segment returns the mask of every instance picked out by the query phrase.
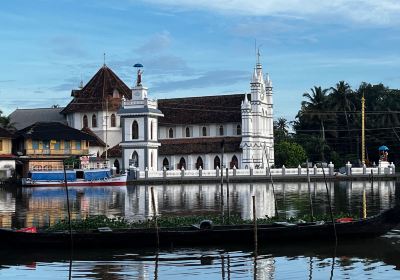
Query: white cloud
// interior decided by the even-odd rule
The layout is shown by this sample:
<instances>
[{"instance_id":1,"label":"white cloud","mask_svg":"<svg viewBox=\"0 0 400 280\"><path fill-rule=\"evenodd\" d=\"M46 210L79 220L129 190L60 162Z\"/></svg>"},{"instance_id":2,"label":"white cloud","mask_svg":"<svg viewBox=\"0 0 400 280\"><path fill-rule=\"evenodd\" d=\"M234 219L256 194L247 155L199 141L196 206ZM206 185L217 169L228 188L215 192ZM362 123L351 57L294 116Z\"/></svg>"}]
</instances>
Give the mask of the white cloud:
<instances>
[{"instance_id":1,"label":"white cloud","mask_svg":"<svg viewBox=\"0 0 400 280\"><path fill-rule=\"evenodd\" d=\"M145 43L136 49L139 53L152 53L161 51L168 48L170 45L172 40L169 32L167 31L162 31L164 32L153 34L150 38L149 37Z\"/></svg>"},{"instance_id":2,"label":"white cloud","mask_svg":"<svg viewBox=\"0 0 400 280\"><path fill-rule=\"evenodd\" d=\"M356 23L381 24L394 24L400 22L400 1L396 0L283 0L198 0L194 1L182 0L142 0L145 2L151 3L172 8L179 11L188 10L205 10L225 13L229 14L263 16L286 16L298 18L319 18L330 21L336 21L349 20Z\"/></svg>"}]
</instances>

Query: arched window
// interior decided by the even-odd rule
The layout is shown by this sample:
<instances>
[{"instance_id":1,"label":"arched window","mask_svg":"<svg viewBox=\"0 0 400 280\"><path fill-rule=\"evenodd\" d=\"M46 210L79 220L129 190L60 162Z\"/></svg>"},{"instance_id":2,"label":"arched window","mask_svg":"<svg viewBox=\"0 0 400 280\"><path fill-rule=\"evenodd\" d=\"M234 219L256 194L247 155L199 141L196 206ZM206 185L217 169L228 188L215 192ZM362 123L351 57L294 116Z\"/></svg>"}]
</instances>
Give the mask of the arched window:
<instances>
[{"instance_id":1,"label":"arched window","mask_svg":"<svg viewBox=\"0 0 400 280\"><path fill-rule=\"evenodd\" d=\"M237 135L241 135L241 126L239 123L236 128L236 133Z\"/></svg>"},{"instance_id":2,"label":"arched window","mask_svg":"<svg viewBox=\"0 0 400 280\"><path fill-rule=\"evenodd\" d=\"M150 125L150 139L153 140L153 123L151 120Z\"/></svg>"},{"instance_id":3,"label":"arched window","mask_svg":"<svg viewBox=\"0 0 400 280\"><path fill-rule=\"evenodd\" d=\"M83 118L83 127L86 128L88 127L88 119L87 115L84 115Z\"/></svg>"},{"instance_id":4,"label":"arched window","mask_svg":"<svg viewBox=\"0 0 400 280\"><path fill-rule=\"evenodd\" d=\"M150 159L150 167L153 167L153 152L151 152Z\"/></svg>"},{"instance_id":5,"label":"arched window","mask_svg":"<svg viewBox=\"0 0 400 280\"><path fill-rule=\"evenodd\" d=\"M114 89L113 92L113 98L119 98L120 94L119 96L119 92L118 89Z\"/></svg>"},{"instance_id":6,"label":"arched window","mask_svg":"<svg viewBox=\"0 0 400 280\"><path fill-rule=\"evenodd\" d=\"M172 128L169 128L168 135L169 138L173 138L174 136L174 132Z\"/></svg>"},{"instance_id":7,"label":"arched window","mask_svg":"<svg viewBox=\"0 0 400 280\"><path fill-rule=\"evenodd\" d=\"M186 137L190 137L190 128L188 127L186 127L185 131L185 135Z\"/></svg>"},{"instance_id":8,"label":"arched window","mask_svg":"<svg viewBox=\"0 0 400 280\"><path fill-rule=\"evenodd\" d=\"M139 159L138 154L135 150L132 154L132 165L136 167L139 167Z\"/></svg>"},{"instance_id":9,"label":"arched window","mask_svg":"<svg viewBox=\"0 0 400 280\"><path fill-rule=\"evenodd\" d=\"M202 129L202 136L207 136L207 129L208 128L204 127Z\"/></svg>"},{"instance_id":10,"label":"arched window","mask_svg":"<svg viewBox=\"0 0 400 280\"><path fill-rule=\"evenodd\" d=\"M230 161L230 166L231 170L234 166L237 168L238 168L238 159L235 154L232 158L231 163Z\"/></svg>"},{"instance_id":11,"label":"arched window","mask_svg":"<svg viewBox=\"0 0 400 280\"><path fill-rule=\"evenodd\" d=\"M196 165L196 169L199 169L201 167L203 170L203 161L201 157L200 156L197 158Z\"/></svg>"},{"instance_id":12,"label":"arched window","mask_svg":"<svg viewBox=\"0 0 400 280\"><path fill-rule=\"evenodd\" d=\"M92 117L92 127L97 127L97 118L95 114L93 114Z\"/></svg>"},{"instance_id":13,"label":"arched window","mask_svg":"<svg viewBox=\"0 0 400 280\"><path fill-rule=\"evenodd\" d=\"M112 114L111 117L111 127L116 127L116 118L115 114Z\"/></svg>"},{"instance_id":14,"label":"arched window","mask_svg":"<svg viewBox=\"0 0 400 280\"><path fill-rule=\"evenodd\" d=\"M139 137L139 133L138 124L136 120L132 123L132 139L138 139Z\"/></svg>"},{"instance_id":15,"label":"arched window","mask_svg":"<svg viewBox=\"0 0 400 280\"><path fill-rule=\"evenodd\" d=\"M220 164L220 159L217 155L214 159L214 168L215 170L218 166L220 168L221 167Z\"/></svg>"},{"instance_id":16,"label":"arched window","mask_svg":"<svg viewBox=\"0 0 400 280\"><path fill-rule=\"evenodd\" d=\"M185 170L186 168L186 162L184 158L182 156L181 158L178 165L178 169L182 169L182 166Z\"/></svg>"},{"instance_id":17,"label":"arched window","mask_svg":"<svg viewBox=\"0 0 400 280\"><path fill-rule=\"evenodd\" d=\"M166 168L164 169L169 170L169 162L167 158L164 158L163 163L163 169Z\"/></svg>"},{"instance_id":18,"label":"arched window","mask_svg":"<svg viewBox=\"0 0 400 280\"><path fill-rule=\"evenodd\" d=\"M116 173L119 174L120 172L120 164L118 160L119 159L115 159L114 164L115 169L116 167Z\"/></svg>"},{"instance_id":19,"label":"arched window","mask_svg":"<svg viewBox=\"0 0 400 280\"><path fill-rule=\"evenodd\" d=\"M219 130L219 135L222 136L224 135L224 129L223 125L220 125Z\"/></svg>"}]
</instances>

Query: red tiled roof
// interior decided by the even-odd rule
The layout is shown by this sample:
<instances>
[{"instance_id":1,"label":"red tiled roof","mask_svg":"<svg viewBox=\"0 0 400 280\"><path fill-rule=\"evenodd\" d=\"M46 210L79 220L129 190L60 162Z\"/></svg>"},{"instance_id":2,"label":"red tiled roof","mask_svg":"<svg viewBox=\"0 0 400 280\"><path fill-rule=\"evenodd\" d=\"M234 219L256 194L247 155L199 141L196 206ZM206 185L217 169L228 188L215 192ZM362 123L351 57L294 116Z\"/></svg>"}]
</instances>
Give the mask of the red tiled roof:
<instances>
[{"instance_id":1,"label":"red tiled roof","mask_svg":"<svg viewBox=\"0 0 400 280\"><path fill-rule=\"evenodd\" d=\"M122 95L127 99L132 99L131 90L111 69L104 65L81 90L72 90L72 96L74 96L73 100L63 109L61 113L65 114L73 112L85 112L90 111L105 110L106 106L106 98L108 101L108 109L116 111L120 106ZM119 91L119 98L113 98L113 93L115 89Z\"/></svg>"},{"instance_id":2,"label":"red tiled roof","mask_svg":"<svg viewBox=\"0 0 400 280\"><path fill-rule=\"evenodd\" d=\"M159 155L189 154L198 154L217 153L221 153L221 145L223 138L225 141L224 148L224 152L241 152L240 144L242 139L241 137L205 137L203 138L193 138L171 139L166 139L160 140L161 144L159 151Z\"/></svg>"}]
</instances>

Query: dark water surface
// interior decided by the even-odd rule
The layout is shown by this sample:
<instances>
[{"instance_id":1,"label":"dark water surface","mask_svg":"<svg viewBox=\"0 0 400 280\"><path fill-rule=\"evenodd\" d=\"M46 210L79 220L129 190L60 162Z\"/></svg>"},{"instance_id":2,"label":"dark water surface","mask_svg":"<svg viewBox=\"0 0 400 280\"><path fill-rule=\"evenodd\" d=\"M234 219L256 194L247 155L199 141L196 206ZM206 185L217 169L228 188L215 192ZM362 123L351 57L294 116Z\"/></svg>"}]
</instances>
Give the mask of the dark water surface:
<instances>
[{"instance_id":1,"label":"dark water surface","mask_svg":"<svg viewBox=\"0 0 400 280\"><path fill-rule=\"evenodd\" d=\"M161 250L158 254L155 250L139 251L131 249L113 251L100 249L87 251L76 250L73 254L71 274L73 279L267 279L400 279L400 230L394 230L385 236L374 240L342 243L336 248L331 244L315 244L261 247L256 257L251 247L181 248L170 250ZM0 190L0 226L9 228L33 226L44 227L65 217L67 207L64 188L27 188L16 190L5 188ZM276 204L271 184L238 184L229 186L229 211L245 218L252 217L251 195L256 195L256 216L274 216L276 206L280 217L297 217L310 213L308 187L306 183L275 183ZM103 214L112 217L122 216L130 220L141 220L153 215L149 188L143 186L133 187L70 188L71 207L74 218ZM0 279L68 279L70 264L70 252L42 250L34 252L7 250L0 250ZM383 210L391 207L400 196L399 187L392 182L339 182L329 184L334 211L358 215L362 215L363 193L365 193L368 216L376 214ZM186 186L154 186L158 210L161 215L185 215L221 213L221 190L219 185L188 185ZM326 189L323 183L312 183L311 188L315 215L328 214ZM224 190L224 211L228 213L227 190L225 185Z\"/></svg>"}]
</instances>

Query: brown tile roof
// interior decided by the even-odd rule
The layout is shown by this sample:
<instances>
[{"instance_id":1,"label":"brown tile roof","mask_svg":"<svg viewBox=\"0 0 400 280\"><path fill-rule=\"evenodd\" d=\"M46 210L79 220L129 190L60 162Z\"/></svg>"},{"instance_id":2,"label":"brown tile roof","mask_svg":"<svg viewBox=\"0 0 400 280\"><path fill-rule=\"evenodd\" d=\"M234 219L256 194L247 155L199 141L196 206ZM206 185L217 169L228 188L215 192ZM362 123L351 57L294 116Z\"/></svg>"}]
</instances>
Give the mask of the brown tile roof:
<instances>
[{"instance_id":1,"label":"brown tile roof","mask_svg":"<svg viewBox=\"0 0 400 280\"><path fill-rule=\"evenodd\" d=\"M164 126L180 124L191 124L214 123L221 123L236 122L241 123L241 103L244 99L245 94L236 94L232 95L206 96L182 98L168 99L158 99L158 108L165 116L159 119L159 124Z\"/></svg>"},{"instance_id":2,"label":"brown tile roof","mask_svg":"<svg viewBox=\"0 0 400 280\"><path fill-rule=\"evenodd\" d=\"M160 140L161 144L159 151L159 155L191 154L221 153L221 143L224 138L225 141L224 152L241 152L240 144L242 139L239 135L239 137L215 137L193 138L171 139L166 139Z\"/></svg>"},{"instance_id":3,"label":"brown tile roof","mask_svg":"<svg viewBox=\"0 0 400 280\"><path fill-rule=\"evenodd\" d=\"M122 147L118 144L113 147L109 149L108 150L108 157L117 158L123 157L122 156ZM105 158L105 152L103 152L101 156L103 158Z\"/></svg>"},{"instance_id":4,"label":"brown tile roof","mask_svg":"<svg viewBox=\"0 0 400 280\"><path fill-rule=\"evenodd\" d=\"M116 110L120 107L121 99L122 95L127 99L132 99L131 90L111 69L104 65L81 90L72 90L72 96L74 96L73 100L64 108L61 113L65 114L73 112L82 112L104 110L106 107L106 97L108 100L108 110ZM119 93L120 98L113 98L113 93L116 88Z\"/></svg>"},{"instance_id":5,"label":"brown tile roof","mask_svg":"<svg viewBox=\"0 0 400 280\"><path fill-rule=\"evenodd\" d=\"M89 145L92 146L106 147L106 146L105 142L98 137L90 128L86 127L85 127L80 130L82 131L93 136L96 140L90 141L89 140Z\"/></svg>"},{"instance_id":6,"label":"brown tile roof","mask_svg":"<svg viewBox=\"0 0 400 280\"><path fill-rule=\"evenodd\" d=\"M0 128L0 138L13 138L13 134L9 131L1 127Z\"/></svg>"},{"instance_id":7,"label":"brown tile roof","mask_svg":"<svg viewBox=\"0 0 400 280\"><path fill-rule=\"evenodd\" d=\"M23 137L24 139L45 140L82 140L93 141L97 140L93 136L89 134L79 130L57 122L38 122L34 124L23 129L18 131L17 134L19 137Z\"/></svg>"}]
</instances>

